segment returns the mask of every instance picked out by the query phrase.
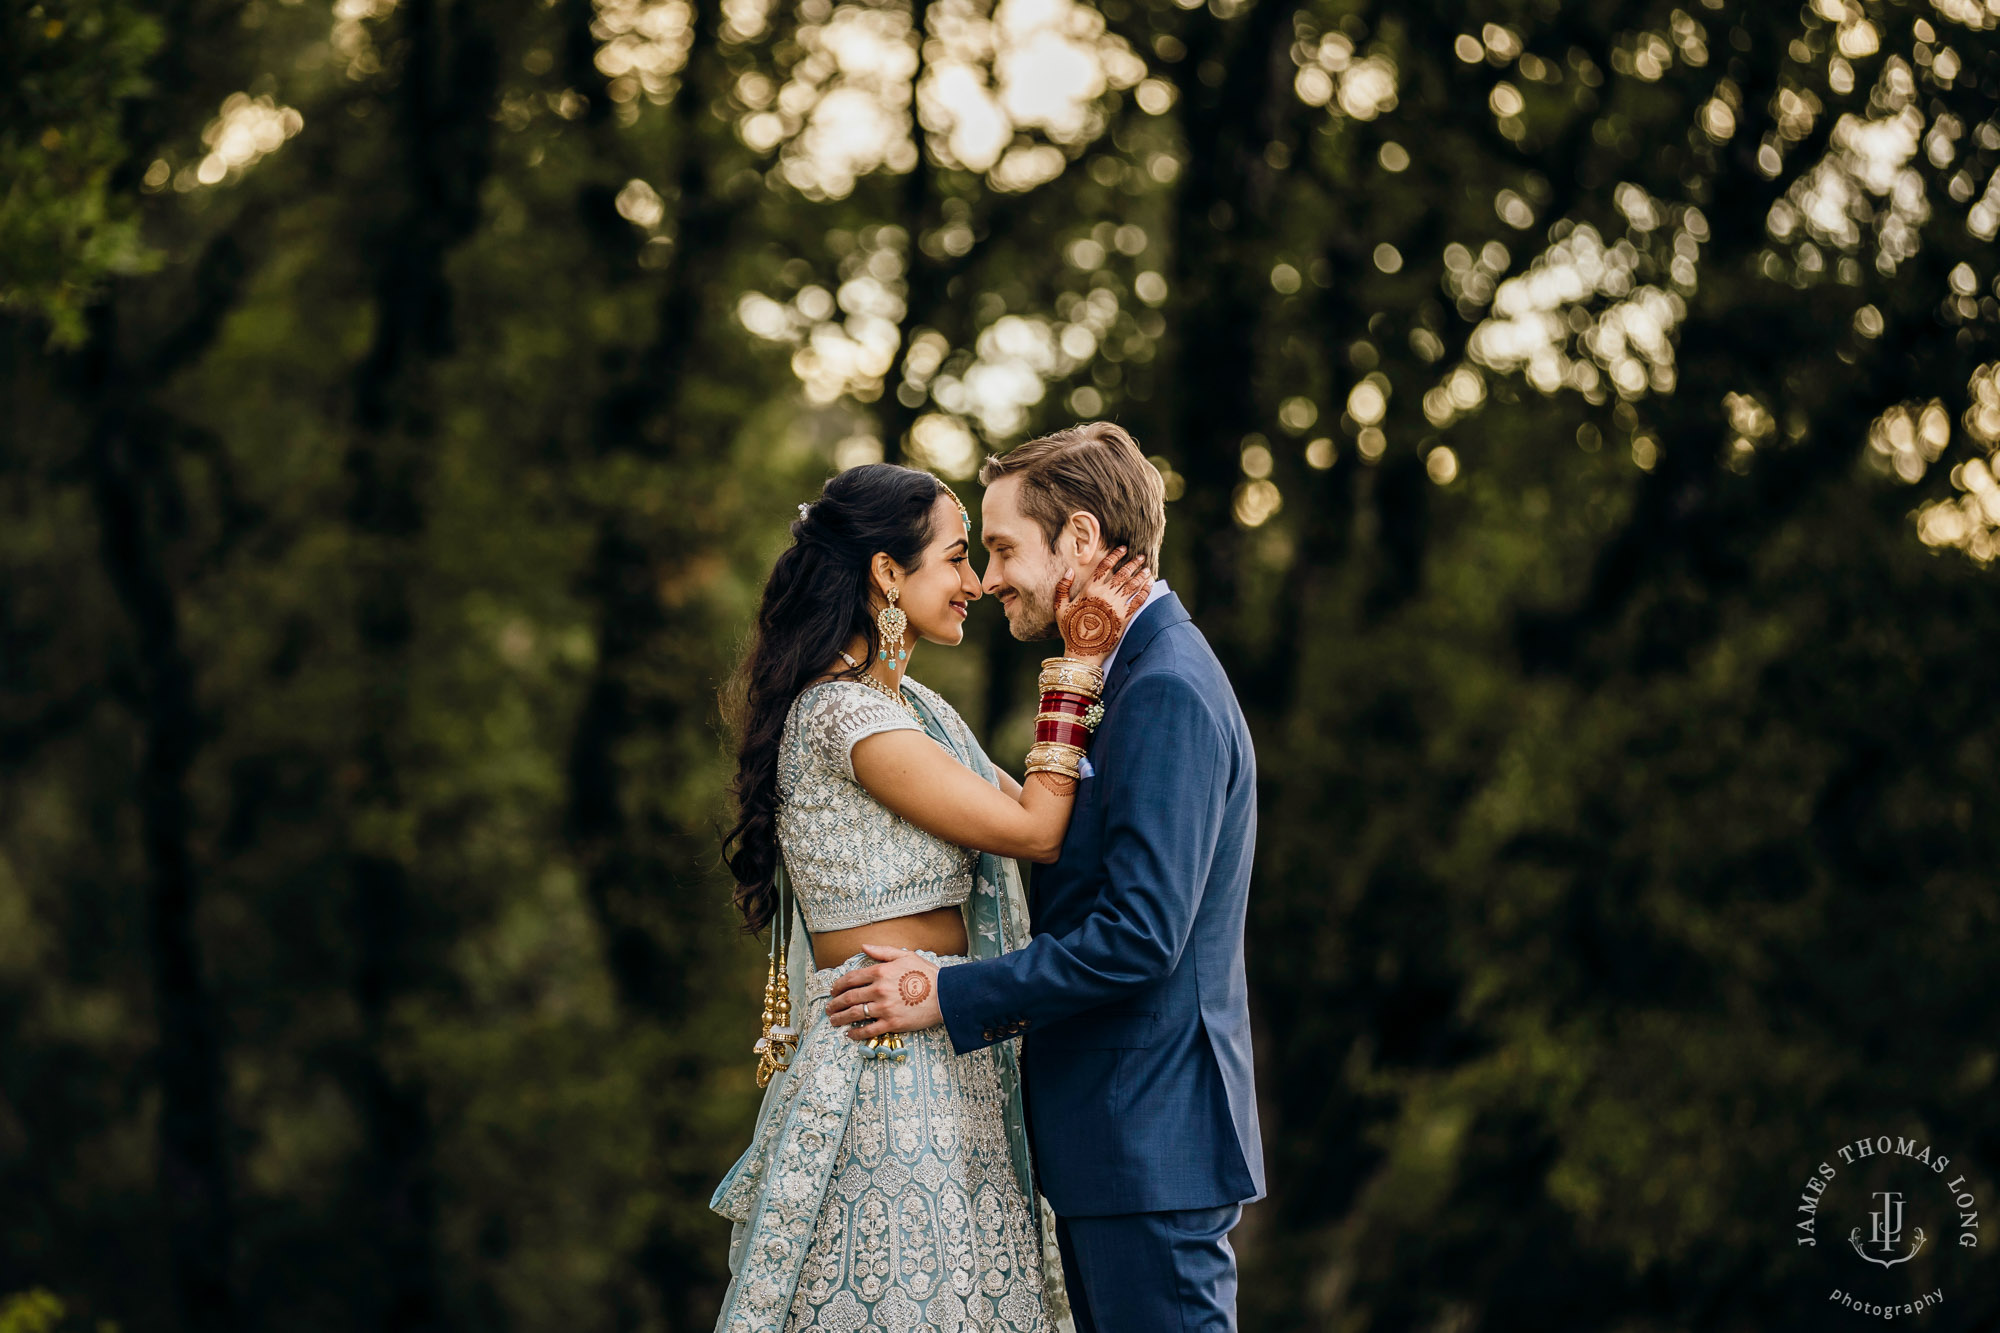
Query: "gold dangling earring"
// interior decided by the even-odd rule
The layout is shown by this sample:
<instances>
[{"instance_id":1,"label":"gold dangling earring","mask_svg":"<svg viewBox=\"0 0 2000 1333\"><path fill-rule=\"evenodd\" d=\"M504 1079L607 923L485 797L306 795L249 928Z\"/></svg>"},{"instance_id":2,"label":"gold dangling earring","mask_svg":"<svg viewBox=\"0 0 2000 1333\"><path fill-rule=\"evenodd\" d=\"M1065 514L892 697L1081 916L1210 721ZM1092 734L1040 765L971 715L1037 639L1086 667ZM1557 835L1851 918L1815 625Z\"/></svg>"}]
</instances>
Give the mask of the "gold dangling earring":
<instances>
[{"instance_id":1,"label":"gold dangling earring","mask_svg":"<svg viewBox=\"0 0 2000 1333\"><path fill-rule=\"evenodd\" d=\"M886 590L887 606L877 614L878 630L882 645L878 655L880 660L899 665L908 658L908 650L903 645L908 623L906 614L898 608L899 589L893 585Z\"/></svg>"}]
</instances>

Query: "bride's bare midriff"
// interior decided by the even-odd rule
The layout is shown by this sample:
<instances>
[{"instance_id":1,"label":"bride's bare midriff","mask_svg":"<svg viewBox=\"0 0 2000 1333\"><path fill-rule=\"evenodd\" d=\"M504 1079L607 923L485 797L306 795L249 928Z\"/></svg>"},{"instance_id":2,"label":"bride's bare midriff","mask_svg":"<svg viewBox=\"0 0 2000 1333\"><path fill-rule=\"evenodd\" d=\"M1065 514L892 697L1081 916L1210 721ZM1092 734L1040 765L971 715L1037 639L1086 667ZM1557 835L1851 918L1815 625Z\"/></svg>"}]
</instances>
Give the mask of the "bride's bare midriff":
<instances>
[{"instance_id":1,"label":"bride's bare midriff","mask_svg":"<svg viewBox=\"0 0 2000 1333\"><path fill-rule=\"evenodd\" d=\"M928 950L940 955L957 955L966 952L967 941L962 912L959 907L941 907L924 912L812 936L815 968L823 969L837 966L868 945Z\"/></svg>"}]
</instances>

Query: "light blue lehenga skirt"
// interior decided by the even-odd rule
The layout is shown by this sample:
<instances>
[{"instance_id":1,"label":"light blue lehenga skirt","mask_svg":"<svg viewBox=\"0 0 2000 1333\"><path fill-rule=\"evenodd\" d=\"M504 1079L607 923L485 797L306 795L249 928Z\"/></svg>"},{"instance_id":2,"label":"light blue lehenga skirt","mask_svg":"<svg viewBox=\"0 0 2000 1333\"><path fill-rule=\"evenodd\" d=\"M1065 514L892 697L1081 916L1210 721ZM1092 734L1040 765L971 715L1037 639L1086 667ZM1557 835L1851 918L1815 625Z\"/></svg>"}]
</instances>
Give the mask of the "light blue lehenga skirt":
<instances>
[{"instance_id":1,"label":"light blue lehenga skirt","mask_svg":"<svg viewBox=\"0 0 2000 1333\"><path fill-rule=\"evenodd\" d=\"M810 972L796 1001L805 1024L789 1070L774 1078L749 1149L719 1187L711 1206L733 1220L732 1279L717 1325L718 1333L901 1333L922 1328L964 1333L1045 1333L1068 1325L1061 1296L1055 1318L1045 1302L1044 1228L1016 1173L996 1046L958 1056L942 1027L904 1036L906 1059L881 1060L826 1021L825 1006L834 979L871 961L858 954L837 967ZM967 958L927 955L945 967Z\"/></svg>"},{"instance_id":2,"label":"light blue lehenga skirt","mask_svg":"<svg viewBox=\"0 0 2000 1333\"><path fill-rule=\"evenodd\" d=\"M779 869L778 921L788 934L790 990L802 1033L789 1067L770 1081L749 1147L716 1190L710 1206L732 1222L731 1280L716 1326L719 1333L899 1333L928 1328L953 1333L1074 1333L1050 1209L1032 1189L1033 1172L1013 1042L956 1055L943 1028L903 1036L908 1056L900 1062L879 1060L826 1021L825 1004L835 979L871 960L859 953L834 968L812 971L810 936L796 901L786 910L788 877ZM982 851L963 910L970 957L923 954L943 966L996 957L1028 943L1028 910L1017 863ZM912 699L930 735L983 778L997 784L998 772L957 714L933 708L928 690Z\"/></svg>"}]
</instances>

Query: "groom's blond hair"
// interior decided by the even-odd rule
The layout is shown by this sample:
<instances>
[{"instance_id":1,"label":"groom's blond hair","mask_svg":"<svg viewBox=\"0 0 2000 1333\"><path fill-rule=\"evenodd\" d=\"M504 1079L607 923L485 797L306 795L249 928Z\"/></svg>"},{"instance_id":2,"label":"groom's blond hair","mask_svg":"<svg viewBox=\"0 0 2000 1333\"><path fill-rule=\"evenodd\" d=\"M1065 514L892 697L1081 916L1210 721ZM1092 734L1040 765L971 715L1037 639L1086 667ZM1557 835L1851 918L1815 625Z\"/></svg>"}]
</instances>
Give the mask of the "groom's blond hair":
<instances>
[{"instance_id":1,"label":"groom's blond hair","mask_svg":"<svg viewBox=\"0 0 2000 1333\"><path fill-rule=\"evenodd\" d=\"M1124 428L1110 421L1084 422L1028 442L1002 455L988 456L981 468L978 481L986 487L1007 476L1020 479L1019 502L1022 512L1040 524L1053 550L1071 514L1081 510L1097 517L1107 547L1124 547L1147 558L1149 571L1157 578L1165 523L1165 491L1163 477Z\"/></svg>"}]
</instances>

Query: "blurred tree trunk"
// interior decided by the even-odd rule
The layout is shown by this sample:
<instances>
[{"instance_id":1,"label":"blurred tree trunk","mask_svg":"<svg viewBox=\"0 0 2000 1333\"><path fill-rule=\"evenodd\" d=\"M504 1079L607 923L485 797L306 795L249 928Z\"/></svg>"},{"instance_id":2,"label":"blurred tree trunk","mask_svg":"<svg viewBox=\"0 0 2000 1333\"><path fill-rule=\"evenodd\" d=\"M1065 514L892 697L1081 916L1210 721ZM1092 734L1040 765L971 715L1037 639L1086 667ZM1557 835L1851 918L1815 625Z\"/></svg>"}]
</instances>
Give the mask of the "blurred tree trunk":
<instances>
[{"instance_id":1,"label":"blurred tree trunk","mask_svg":"<svg viewBox=\"0 0 2000 1333\"><path fill-rule=\"evenodd\" d=\"M134 633L133 679L127 698L141 729L137 795L147 876L146 929L157 1034L156 1068L161 1098L157 1124L158 1176L173 1273L175 1316L187 1333L238 1327L230 1260L235 1231L219 1019L202 961L196 918L199 887L187 780L204 741L192 662L181 639L182 608L168 548L181 504L163 422L144 419L148 378L120 360L116 307L108 299L90 312L90 339L77 364L76 397L96 409L89 435L88 465L104 568Z\"/></svg>"},{"instance_id":2,"label":"blurred tree trunk","mask_svg":"<svg viewBox=\"0 0 2000 1333\"><path fill-rule=\"evenodd\" d=\"M651 903L674 872L660 854L649 818L637 815L620 751L637 735L670 736L685 723L681 691L662 689L645 678L648 657L674 628L661 598L661 580L690 553L676 523L687 516L639 513L614 503L601 511L584 591L598 618L595 664L569 748L567 836L585 876L587 895L604 936L620 1000L632 1011L663 1018L673 1013L681 992L651 922ZM711 2L694 5L691 45L674 106L678 153L675 246L658 304L656 333L632 372L608 392L593 421L592 452L600 459L626 454L654 463L697 461L701 446L685 402L706 322L718 318L709 290L717 261L728 248L735 210L714 189L706 148L707 106L724 71L717 51L719 6ZM605 229L599 238L610 262L630 270L633 247L629 231Z\"/></svg>"},{"instance_id":3,"label":"blurred tree trunk","mask_svg":"<svg viewBox=\"0 0 2000 1333\"><path fill-rule=\"evenodd\" d=\"M411 652L416 629L413 576L421 566L429 458L436 423L424 373L454 349L452 294L445 270L450 252L477 227L479 190L490 168L491 115L498 79L496 44L483 13L467 0L411 0L402 7L403 46L395 98L400 207L380 238L374 281L377 320L371 347L354 377L355 426L346 464L350 487L348 516L353 532L356 632L362 657L349 834L350 925L355 952L352 993L362 1026L354 1078L367 1140L366 1190L375 1223L372 1240L384 1278L378 1328L407 1333L444 1327L432 1126L422 1080L395 1068L396 1007L422 984L424 965L443 953L420 940L412 888L422 812L414 807L402 762L409 733Z\"/></svg>"},{"instance_id":4,"label":"blurred tree trunk","mask_svg":"<svg viewBox=\"0 0 2000 1333\"><path fill-rule=\"evenodd\" d=\"M85 460L102 566L133 635L133 661L119 694L141 727L136 794L147 879L145 929L156 1034L154 1060L160 1100L155 1127L158 1187L171 1267L173 1319L183 1330L234 1330L242 1323L233 1253L238 1231L221 1011L204 961L197 919L202 888L189 779L212 731L200 711L197 664L183 638L185 592L177 582L193 562L177 546L190 527L177 453L188 428L159 409L153 397L172 375L213 347L225 315L237 305L268 210L252 204L203 248L173 322L156 331L125 312L149 310L137 283L114 283L86 313L88 340L65 364L61 385L85 424ZM233 15L234 6L220 6L199 24L191 2L171 0L159 15L166 38L148 61L149 92L120 104L125 150L109 181L116 194L134 196L145 164L202 91L196 56L216 56L189 34Z\"/></svg>"},{"instance_id":5,"label":"blurred tree trunk","mask_svg":"<svg viewBox=\"0 0 2000 1333\"><path fill-rule=\"evenodd\" d=\"M1191 551L1193 579L1186 591L1226 666L1243 667L1236 633L1243 540L1232 518L1242 436L1260 426L1257 329L1269 272L1269 206L1275 174L1264 158L1264 145L1282 132L1281 118L1299 107L1289 88L1291 20L1299 5L1274 0L1231 22L1199 12L1188 27L1187 53L1176 69L1187 144L1186 167L1171 204L1172 365L1154 430L1187 480L1181 520L1202 535Z\"/></svg>"},{"instance_id":6,"label":"blurred tree trunk","mask_svg":"<svg viewBox=\"0 0 2000 1333\"><path fill-rule=\"evenodd\" d=\"M712 349L729 314L716 292L730 254L747 243L740 228L749 200L718 187L718 144L729 142L710 110L731 78L719 45L722 16L719 0L700 0L692 7L690 45L671 111L674 175L667 201L676 222L650 341L605 392L591 417L585 467L636 465L637 488L592 498L595 534L581 592L595 619L594 664L567 748L564 838L580 873L622 1012L648 1025L682 1022L690 1009L685 979L708 952L715 920L701 864L711 830L687 824L662 796L712 706L711 631L688 601L709 555L702 490L725 472L726 430L697 394L707 377L721 374ZM633 1259L668 1329L697 1329L712 1322L715 1292L705 1258L667 1217L647 1233ZM620 281L641 281L634 240L602 186L585 185L580 200L602 267ZM672 1110L700 1094L696 1070L678 1061L670 1073L677 1086L653 1089L661 1120L653 1152L675 1194L709 1188L678 1166ZM577 0L566 23L570 70L584 78L590 52L588 3ZM588 72L593 104L605 95L594 65Z\"/></svg>"},{"instance_id":7,"label":"blurred tree trunk","mask_svg":"<svg viewBox=\"0 0 2000 1333\"><path fill-rule=\"evenodd\" d=\"M901 225L907 233L905 314L900 322L897 355L886 381L881 406L881 435L886 462L903 463L910 430L925 401L921 395L908 394L897 382L897 372L903 365L918 334L925 328L941 326L946 290L955 269L947 256L930 254L921 244L922 238L938 226L942 192L937 179L942 169L932 163L928 135L920 114L919 91L925 77L927 58L925 46L932 0L910 0L913 35L917 50L917 65L911 79L910 115L915 164L899 183Z\"/></svg>"}]
</instances>

